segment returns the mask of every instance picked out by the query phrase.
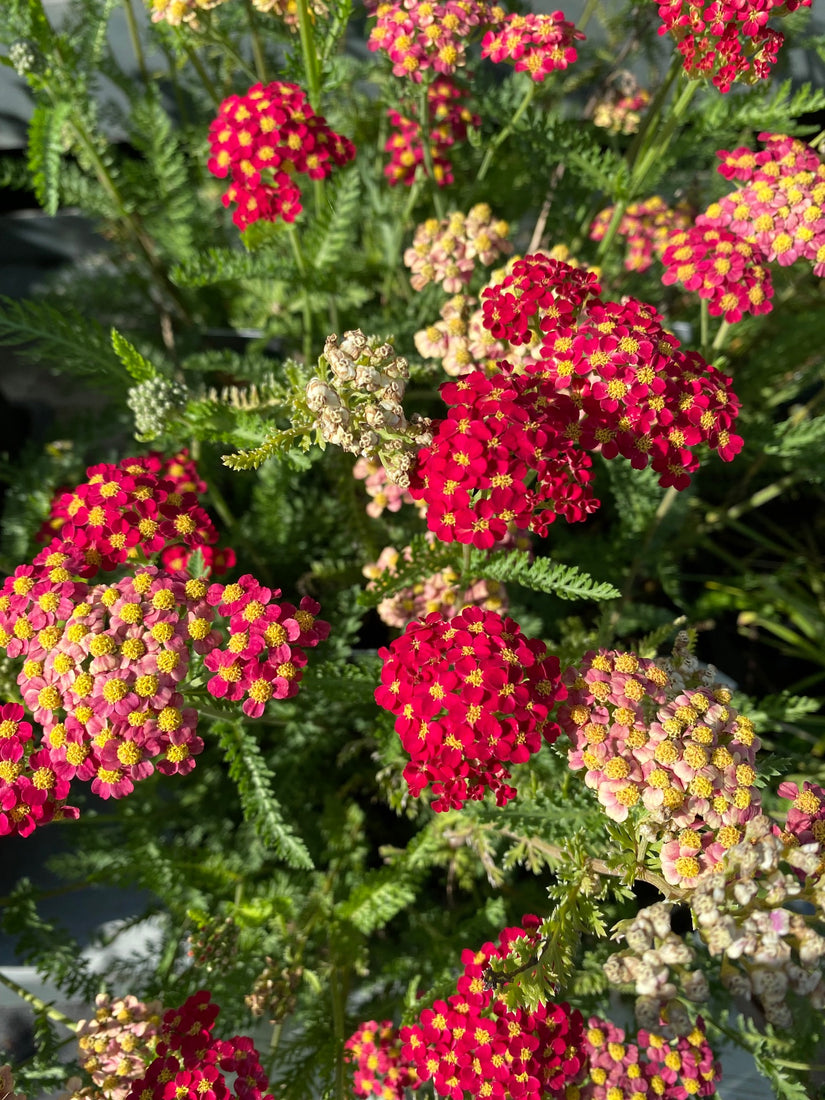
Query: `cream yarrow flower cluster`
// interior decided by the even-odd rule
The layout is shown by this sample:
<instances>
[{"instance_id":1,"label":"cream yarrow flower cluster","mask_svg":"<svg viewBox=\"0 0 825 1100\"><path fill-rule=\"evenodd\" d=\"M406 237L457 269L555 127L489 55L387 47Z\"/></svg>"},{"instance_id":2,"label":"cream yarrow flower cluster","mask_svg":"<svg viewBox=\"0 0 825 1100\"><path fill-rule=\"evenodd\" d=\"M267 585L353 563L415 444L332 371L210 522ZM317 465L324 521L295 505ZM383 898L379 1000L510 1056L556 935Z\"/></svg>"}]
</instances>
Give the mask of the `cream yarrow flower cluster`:
<instances>
[{"instance_id":1,"label":"cream yarrow flower cluster","mask_svg":"<svg viewBox=\"0 0 825 1100\"><path fill-rule=\"evenodd\" d=\"M412 246L404 252L404 263L412 272L410 279L413 289L420 291L430 282L441 283L448 294L456 294L470 283L477 264L490 265L501 255L512 251L512 246L508 240L509 226L506 221L495 219L487 203L478 203L466 215L456 211L439 221L434 217L417 226Z\"/></svg>"},{"instance_id":2,"label":"cream yarrow flower cluster","mask_svg":"<svg viewBox=\"0 0 825 1100\"><path fill-rule=\"evenodd\" d=\"M305 388L305 404L321 441L339 446L346 451L382 465L393 484L405 489L418 449L431 443L430 420L416 415L408 419L401 404L409 374L407 359L397 355L390 343L379 343L378 338L365 336L361 329L345 332L340 344L336 333L328 336L319 364L319 373L310 379ZM299 413L292 423L303 419Z\"/></svg>"}]
</instances>

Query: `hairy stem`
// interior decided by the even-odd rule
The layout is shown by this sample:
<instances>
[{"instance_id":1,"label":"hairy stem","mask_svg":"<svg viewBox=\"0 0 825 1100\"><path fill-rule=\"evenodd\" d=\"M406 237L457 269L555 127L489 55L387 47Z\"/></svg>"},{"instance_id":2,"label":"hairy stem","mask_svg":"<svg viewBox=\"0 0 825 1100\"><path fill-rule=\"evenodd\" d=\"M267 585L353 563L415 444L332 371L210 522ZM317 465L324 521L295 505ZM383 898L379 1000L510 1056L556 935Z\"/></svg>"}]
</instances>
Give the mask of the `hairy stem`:
<instances>
[{"instance_id":1,"label":"hairy stem","mask_svg":"<svg viewBox=\"0 0 825 1100\"><path fill-rule=\"evenodd\" d=\"M477 181L481 182L486 176L497 150L513 131L519 120L532 101L537 87L536 82L530 79L530 84L516 110L511 118L504 128L500 130L488 147L477 175Z\"/></svg>"},{"instance_id":2,"label":"hairy stem","mask_svg":"<svg viewBox=\"0 0 825 1100\"><path fill-rule=\"evenodd\" d=\"M43 1013L49 1018L76 1032L79 1025L63 1013L51 1006L0 971L0 983L13 992L21 999L33 1006L36 1010Z\"/></svg>"}]
</instances>

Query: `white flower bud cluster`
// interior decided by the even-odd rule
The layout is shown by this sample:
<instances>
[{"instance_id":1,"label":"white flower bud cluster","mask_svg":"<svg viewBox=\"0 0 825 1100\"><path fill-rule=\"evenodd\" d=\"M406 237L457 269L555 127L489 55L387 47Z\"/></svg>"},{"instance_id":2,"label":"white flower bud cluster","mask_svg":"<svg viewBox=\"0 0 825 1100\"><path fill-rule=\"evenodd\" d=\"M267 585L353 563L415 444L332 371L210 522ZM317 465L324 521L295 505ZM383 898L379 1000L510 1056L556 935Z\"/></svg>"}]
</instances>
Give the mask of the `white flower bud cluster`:
<instances>
[{"instance_id":1,"label":"white flower bud cluster","mask_svg":"<svg viewBox=\"0 0 825 1100\"><path fill-rule=\"evenodd\" d=\"M130 388L126 401L134 416L136 437L145 442L155 438L163 432L172 416L186 405L188 397L186 388L180 384L161 377L157 376Z\"/></svg>"},{"instance_id":2,"label":"white flower bud cluster","mask_svg":"<svg viewBox=\"0 0 825 1100\"><path fill-rule=\"evenodd\" d=\"M339 344L336 334L328 336L319 364L321 373L308 381L305 393L306 405L314 417L315 426L322 439L347 451L383 465L390 482L402 488L409 486L409 476L418 450L432 443L431 420L415 415L408 420L401 404L409 374L407 359L397 356L391 344L366 337L361 330L347 331Z\"/></svg>"},{"instance_id":3,"label":"white flower bud cluster","mask_svg":"<svg viewBox=\"0 0 825 1100\"><path fill-rule=\"evenodd\" d=\"M43 69L45 60L41 52L30 42L24 39L20 39L10 44L8 54L9 60L16 73L20 76L24 76L30 72L38 72Z\"/></svg>"},{"instance_id":4,"label":"white flower bud cluster","mask_svg":"<svg viewBox=\"0 0 825 1100\"><path fill-rule=\"evenodd\" d=\"M691 946L671 930L672 902L659 902L640 911L635 918L623 925L621 933L629 949L612 955L606 961L604 969L608 980L614 985L633 984L637 994L635 1009L637 1021L641 1027L654 1030L668 1038L690 1034L693 1025L689 1014L676 998L680 993L692 1001L706 1001L709 995L708 983L701 971L694 969L695 953ZM666 1020L667 1027L660 1025L660 1018Z\"/></svg>"},{"instance_id":5,"label":"white flower bud cluster","mask_svg":"<svg viewBox=\"0 0 825 1100\"><path fill-rule=\"evenodd\" d=\"M698 878L690 899L696 925L712 956L722 956L721 979L732 995L758 999L767 1021L777 1027L792 1028L794 1016L786 999L791 992L801 996L809 1009L825 1008L825 939L813 926L813 920L821 921L825 905L825 894L819 845L815 843L794 847L773 832L771 820L761 814L747 823L744 840L726 852L723 862ZM784 907L787 902L804 905L810 915ZM783 869L783 865L796 869L799 873Z\"/></svg>"}]
</instances>

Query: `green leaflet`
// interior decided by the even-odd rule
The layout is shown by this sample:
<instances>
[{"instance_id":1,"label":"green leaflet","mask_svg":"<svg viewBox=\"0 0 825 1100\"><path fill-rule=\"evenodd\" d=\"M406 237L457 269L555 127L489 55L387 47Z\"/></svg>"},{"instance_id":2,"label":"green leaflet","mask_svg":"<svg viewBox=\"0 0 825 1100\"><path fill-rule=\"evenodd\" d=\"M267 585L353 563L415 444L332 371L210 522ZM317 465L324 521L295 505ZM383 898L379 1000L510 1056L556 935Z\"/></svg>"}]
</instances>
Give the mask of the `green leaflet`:
<instances>
[{"instance_id":1,"label":"green leaflet","mask_svg":"<svg viewBox=\"0 0 825 1100\"><path fill-rule=\"evenodd\" d=\"M121 389L123 381L123 372L112 352L111 342L104 329L96 322L83 316L68 305L62 305L59 310L42 301L18 301L0 296L0 345L17 346L21 355L36 362L47 362L52 370L95 376L99 385L117 383Z\"/></svg>"},{"instance_id":2,"label":"green leaflet","mask_svg":"<svg viewBox=\"0 0 825 1100\"><path fill-rule=\"evenodd\" d=\"M139 383L147 381L158 376L160 372L122 335L114 327L111 331L111 340L113 349L132 378Z\"/></svg>"},{"instance_id":3,"label":"green leaflet","mask_svg":"<svg viewBox=\"0 0 825 1100\"><path fill-rule=\"evenodd\" d=\"M571 600L583 599L602 600L617 598L621 593L611 583L598 581L574 565L565 565L543 557L531 561L528 552L516 550L490 557L485 551L473 550L470 557L469 571L472 575L505 583L516 583L528 588L557 596L562 599Z\"/></svg>"},{"instance_id":4,"label":"green leaflet","mask_svg":"<svg viewBox=\"0 0 825 1100\"><path fill-rule=\"evenodd\" d=\"M244 816L264 842L289 866L295 869L312 870L315 865L302 839L296 835L284 820L280 805L272 790L273 775L266 763L254 738L241 723L219 721L212 727L217 734L226 759L230 776L237 785Z\"/></svg>"},{"instance_id":5,"label":"green leaflet","mask_svg":"<svg viewBox=\"0 0 825 1100\"><path fill-rule=\"evenodd\" d=\"M39 104L35 108L29 125L28 142L28 167L37 200L49 216L57 215L60 198L59 176L63 149L63 128L71 109L71 104L66 100L52 105Z\"/></svg>"}]
</instances>

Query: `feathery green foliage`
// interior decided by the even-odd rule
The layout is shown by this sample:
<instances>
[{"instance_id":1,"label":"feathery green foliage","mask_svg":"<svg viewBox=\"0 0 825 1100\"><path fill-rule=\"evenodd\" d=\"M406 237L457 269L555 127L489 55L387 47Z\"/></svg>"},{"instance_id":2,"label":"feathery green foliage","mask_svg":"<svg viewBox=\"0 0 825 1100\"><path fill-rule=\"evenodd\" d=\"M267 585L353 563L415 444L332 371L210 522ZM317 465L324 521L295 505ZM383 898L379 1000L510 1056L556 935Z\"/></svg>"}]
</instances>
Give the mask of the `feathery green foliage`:
<instances>
[{"instance_id":1,"label":"feathery green foliage","mask_svg":"<svg viewBox=\"0 0 825 1100\"><path fill-rule=\"evenodd\" d=\"M314 864L305 844L284 819L280 805L272 789L273 777L253 736L240 722L219 721L213 726L226 758L230 777L236 782L245 817L277 857L294 869L311 870Z\"/></svg>"}]
</instances>

